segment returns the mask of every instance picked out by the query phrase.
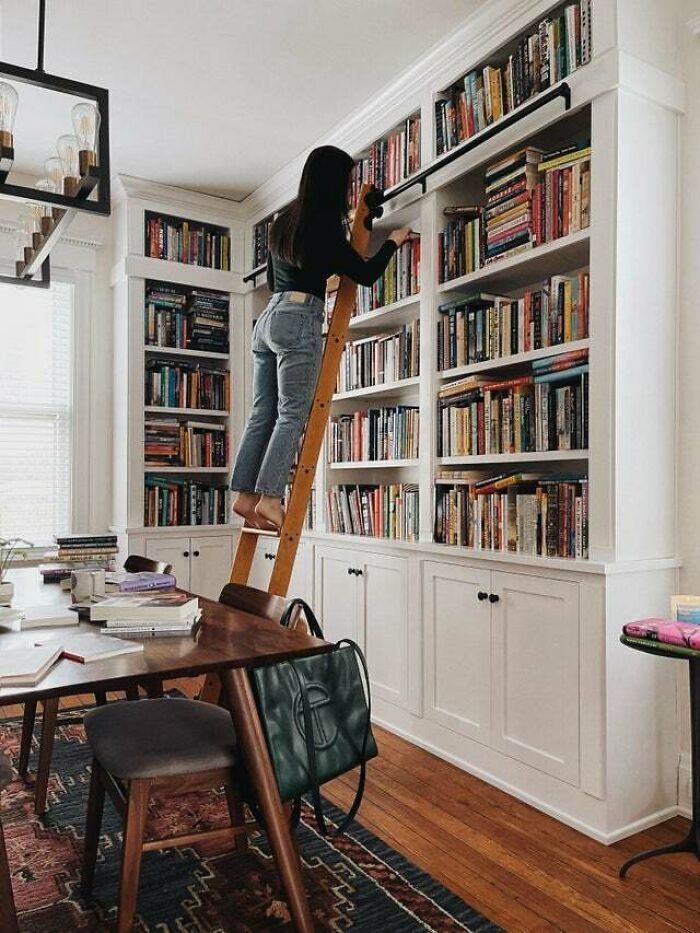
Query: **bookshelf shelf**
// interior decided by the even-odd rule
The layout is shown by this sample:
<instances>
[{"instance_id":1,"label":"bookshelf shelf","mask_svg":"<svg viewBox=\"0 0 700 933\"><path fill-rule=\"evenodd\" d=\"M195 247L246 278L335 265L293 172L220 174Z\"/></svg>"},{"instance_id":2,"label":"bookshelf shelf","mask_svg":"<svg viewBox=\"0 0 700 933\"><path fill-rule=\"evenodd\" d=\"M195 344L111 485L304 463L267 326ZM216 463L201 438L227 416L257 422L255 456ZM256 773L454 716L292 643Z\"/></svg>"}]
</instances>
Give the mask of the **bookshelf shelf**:
<instances>
[{"instance_id":1,"label":"bookshelf shelf","mask_svg":"<svg viewBox=\"0 0 700 933\"><path fill-rule=\"evenodd\" d=\"M547 359L562 355L578 350L589 349L591 340L586 339L559 344L548 347L495 359L439 371L437 375L440 380L449 381L474 374L488 372L499 369L515 367L525 365L539 359Z\"/></svg>"},{"instance_id":2,"label":"bookshelf shelf","mask_svg":"<svg viewBox=\"0 0 700 933\"><path fill-rule=\"evenodd\" d=\"M377 460L332 462L328 464L329 468L333 470L372 469L381 468L396 468L417 467L419 463L419 459L395 459L391 460Z\"/></svg>"},{"instance_id":3,"label":"bookshelf shelf","mask_svg":"<svg viewBox=\"0 0 700 933\"><path fill-rule=\"evenodd\" d=\"M474 272L438 285L436 290L440 295L475 287L486 288L492 285L496 288L506 291L519 288L536 282L554 271L558 273L570 271L588 265L589 255L590 227L569 235L538 246L514 256L492 262Z\"/></svg>"},{"instance_id":4,"label":"bookshelf shelf","mask_svg":"<svg viewBox=\"0 0 700 933\"><path fill-rule=\"evenodd\" d=\"M180 357L184 358L220 360L228 362L231 359L229 354L220 353L212 351L206 351L192 350L185 348L175 348L146 344L143 352L157 356Z\"/></svg>"},{"instance_id":5,"label":"bookshelf shelf","mask_svg":"<svg viewBox=\"0 0 700 933\"><path fill-rule=\"evenodd\" d=\"M398 324L402 324L414 317L416 308L420 306L420 293L416 293L393 303L357 316L351 319L350 326L351 331L356 330L378 330Z\"/></svg>"},{"instance_id":6,"label":"bookshelf shelf","mask_svg":"<svg viewBox=\"0 0 700 933\"><path fill-rule=\"evenodd\" d=\"M121 273L130 276L179 284L194 287L232 293L239 293L243 290L241 274L229 271L212 269L206 267L129 254L113 273L113 279Z\"/></svg>"},{"instance_id":7,"label":"bookshelf shelf","mask_svg":"<svg viewBox=\"0 0 700 933\"><path fill-rule=\"evenodd\" d=\"M220 467L203 467L171 466L173 465L161 466L145 464L144 469L144 473L151 474L212 474L229 474L232 468L228 466Z\"/></svg>"},{"instance_id":8,"label":"bookshelf shelf","mask_svg":"<svg viewBox=\"0 0 700 933\"><path fill-rule=\"evenodd\" d=\"M225 410L189 408L181 408L162 406L144 406L144 412L158 414L167 414L185 416L226 417L230 416L230 412Z\"/></svg>"},{"instance_id":9,"label":"bookshelf shelf","mask_svg":"<svg viewBox=\"0 0 700 933\"><path fill-rule=\"evenodd\" d=\"M336 393L333 397L333 402L339 402L353 399L390 397L394 396L399 397L409 394L414 394L420 383L420 377L416 376L394 382L386 383L341 393Z\"/></svg>"},{"instance_id":10,"label":"bookshelf shelf","mask_svg":"<svg viewBox=\"0 0 700 933\"><path fill-rule=\"evenodd\" d=\"M441 466L446 466L504 464L511 464L516 465L522 462L534 463L576 461L584 461L588 459L589 450L571 450L569 451L551 451L533 452L447 456L436 458L436 463Z\"/></svg>"}]
</instances>

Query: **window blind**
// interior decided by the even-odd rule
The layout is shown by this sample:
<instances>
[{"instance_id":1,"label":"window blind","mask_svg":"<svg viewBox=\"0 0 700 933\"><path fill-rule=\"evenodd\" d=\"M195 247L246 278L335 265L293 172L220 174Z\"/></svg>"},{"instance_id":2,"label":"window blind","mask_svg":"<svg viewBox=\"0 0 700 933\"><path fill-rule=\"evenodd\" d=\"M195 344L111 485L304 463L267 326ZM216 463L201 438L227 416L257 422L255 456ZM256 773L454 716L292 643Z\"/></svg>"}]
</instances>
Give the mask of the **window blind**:
<instances>
[{"instance_id":1,"label":"window blind","mask_svg":"<svg viewBox=\"0 0 700 933\"><path fill-rule=\"evenodd\" d=\"M55 282L46 290L0 284L0 537L22 537L36 544L52 543L54 535L69 533L71 529L73 366L73 285Z\"/></svg>"}]
</instances>

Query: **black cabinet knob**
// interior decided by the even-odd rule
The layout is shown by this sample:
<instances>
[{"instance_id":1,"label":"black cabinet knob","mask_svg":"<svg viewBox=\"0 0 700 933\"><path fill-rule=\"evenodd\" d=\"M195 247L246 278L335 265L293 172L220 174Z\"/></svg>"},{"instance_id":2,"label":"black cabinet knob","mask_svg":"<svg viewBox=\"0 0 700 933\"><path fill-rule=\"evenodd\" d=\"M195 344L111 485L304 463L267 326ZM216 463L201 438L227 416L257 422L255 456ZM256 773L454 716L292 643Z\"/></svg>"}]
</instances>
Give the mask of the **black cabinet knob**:
<instances>
[{"instance_id":1,"label":"black cabinet knob","mask_svg":"<svg viewBox=\"0 0 700 933\"><path fill-rule=\"evenodd\" d=\"M480 591L477 593L477 597L479 601L483 601L487 599L489 594L484 591Z\"/></svg>"},{"instance_id":2,"label":"black cabinet knob","mask_svg":"<svg viewBox=\"0 0 700 933\"><path fill-rule=\"evenodd\" d=\"M190 556L190 552L188 551L184 551L183 554L184 557L188 557Z\"/></svg>"},{"instance_id":3,"label":"black cabinet knob","mask_svg":"<svg viewBox=\"0 0 700 933\"><path fill-rule=\"evenodd\" d=\"M497 603L500 599L499 595L491 593L492 594L489 594L488 598L491 603Z\"/></svg>"},{"instance_id":4,"label":"black cabinet knob","mask_svg":"<svg viewBox=\"0 0 700 933\"><path fill-rule=\"evenodd\" d=\"M266 552L264 555L265 559L270 560L274 560L275 556L274 553L272 553Z\"/></svg>"},{"instance_id":5,"label":"black cabinet knob","mask_svg":"<svg viewBox=\"0 0 700 933\"><path fill-rule=\"evenodd\" d=\"M354 568L349 567L347 570L348 575L353 575L355 571L354 572Z\"/></svg>"},{"instance_id":6,"label":"black cabinet knob","mask_svg":"<svg viewBox=\"0 0 700 933\"><path fill-rule=\"evenodd\" d=\"M196 557L200 556L200 554L199 550L195 550L193 553L193 556Z\"/></svg>"},{"instance_id":7,"label":"black cabinet knob","mask_svg":"<svg viewBox=\"0 0 700 933\"><path fill-rule=\"evenodd\" d=\"M357 570L356 568L356 574L359 576L363 575L363 570L358 568Z\"/></svg>"}]
</instances>

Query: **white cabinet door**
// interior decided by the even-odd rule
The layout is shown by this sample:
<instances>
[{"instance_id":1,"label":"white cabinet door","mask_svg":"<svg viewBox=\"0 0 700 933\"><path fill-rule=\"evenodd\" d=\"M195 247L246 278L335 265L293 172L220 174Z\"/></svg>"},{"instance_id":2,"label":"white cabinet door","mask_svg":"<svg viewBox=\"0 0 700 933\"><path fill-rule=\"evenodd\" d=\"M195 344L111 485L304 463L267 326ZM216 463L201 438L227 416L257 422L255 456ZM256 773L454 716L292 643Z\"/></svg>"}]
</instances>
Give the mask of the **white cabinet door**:
<instances>
[{"instance_id":1,"label":"white cabinet door","mask_svg":"<svg viewBox=\"0 0 700 933\"><path fill-rule=\"evenodd\" d=\"M190 563L191 569L190 588L193 593L210 599L217 600L223 587L229 580L233 554L231 535L211 536L192 537L190 541L191 549Z\"/></svg>"},{"instance_id":2,"label":"white cabinet door","mask_svg":"<svg viewBox=\"0 0 700 933\"><path fill-rule=\"evenodd\" d=\"M427 561L424 565L423 581L424 587L425 664L425 715L451 730L488 745L490 735L491 647L490 602L482 595L490 592L490 572L459 565Z\"/></svg>"},{"instance_id":3,"label":"white cabinet door","mask_svg":"<svg viewBox=\"0 0 700 933\"><path fill-rule=\"evenodd\" d=\"M364 647L373 695L405 708L408 703L409 612L408 603L408 562L405 558L374 554L366 555L362 568L364 586L361 590L360 618L364 620Z\"/></svg>"},{"instance_id":4,"label":"white cabinet door","mask_svg":"<svg viewBox=\"0 0 700 933\"><path fill-rule=\"evenodd\" d=\"M331 641L336 641L342 638L349 638L355 641L364 649L359 615L360 609L360 596L362 588L362 576L349 571L362 570L364 562L364 555L348 550L331 547L316 547L315 552L315 572L316 594L314 608L323 628L325 638Z\"/></svg>"},{"instance_id":5,"label":"white cabinet door","mask_svg":"<svg viewBox=\"0 0 700 933\"><path fill-rule=\"evenodd\" d=\"M306 542L302 541L298 548L288 589L288 597L300 597L313 606L312 568L311 563L312 546ZM248 582L250 586L267 591L279 542L278 539L263 538L257 544L252 564Z\"/></svg>"},{"instance_id":6,"label":"white cabinet door","mask_svg":"<svg viewBox=\"0 0 700 933\"><path fill-rule=\"evenodd\" d=\"M492 578L492 592L499 597L492 605L493 655L493 714L492 745L508 755L574 785L579 783L579 584L513 573L495 572Z\"/></svg>"},{"instance_id":7,"label":"white cabinet door","mask_svg":"<svg viewBox=\"0 0 700 933\"><path fill-rule=\"evenodd\" d=\"M192 589L190 582L190 540L186 537L179 537L161 536L146 539L145 555L149 558L170 563L177 581L177 585L184 589Z\"/></svg>"}]
</instances>

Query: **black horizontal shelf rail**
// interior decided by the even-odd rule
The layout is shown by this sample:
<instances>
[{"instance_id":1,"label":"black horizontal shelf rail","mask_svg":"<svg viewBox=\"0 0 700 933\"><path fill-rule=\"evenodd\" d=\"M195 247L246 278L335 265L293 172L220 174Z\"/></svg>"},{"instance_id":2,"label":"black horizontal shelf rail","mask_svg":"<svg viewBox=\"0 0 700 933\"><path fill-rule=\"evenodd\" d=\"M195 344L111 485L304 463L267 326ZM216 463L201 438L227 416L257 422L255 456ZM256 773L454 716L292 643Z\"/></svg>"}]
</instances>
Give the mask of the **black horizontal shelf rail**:
<instances>
[{"instance_id":1,"label":"black horizontal shelf rail","mask_svg":"<svg viewBox=\"0 0 700 933\"><path fill-rule=\"evenodd\" d=\"M267 267L267 263L265 263L260 265L243 276L242 282L246 283L252 281L255 285L257 277L265 273Z\"/></svg>"}]
</instances>

